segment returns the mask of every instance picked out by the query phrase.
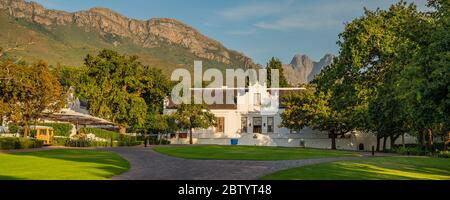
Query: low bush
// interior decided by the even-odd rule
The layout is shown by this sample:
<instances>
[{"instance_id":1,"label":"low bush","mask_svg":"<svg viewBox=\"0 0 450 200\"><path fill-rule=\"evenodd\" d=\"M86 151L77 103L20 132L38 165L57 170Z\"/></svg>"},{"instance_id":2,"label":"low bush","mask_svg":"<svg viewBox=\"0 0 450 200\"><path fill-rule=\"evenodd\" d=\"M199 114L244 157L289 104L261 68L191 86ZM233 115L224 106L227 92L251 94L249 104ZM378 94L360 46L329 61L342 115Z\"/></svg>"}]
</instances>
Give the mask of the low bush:
<instances>
[{"instance_id":1,"label":"low bush","mask_svg":"<svg viewBox=\"0 0 450 200\"><path fill-rule=\"evenodd\" d=\"M82 133L87 134L91 133L95 135L96 137L105 139L110 140L111 138L114 140L118 140L120 136L120 133L106 130L98 128L83 128L79 130Z\"/></svg>"},{"instance_id":2,"label":"low bush","mask_svg":"<svg viewBox=\"0 0 450 200\"><path fill-rule=\"evenodd\" d=\"M54 137L53 140L53 145L60 146L65 146L67 142L67 141L71 140L67 137L63 137L61 136L59 137Z\"/></svg>"},{"instance_id":3,"label":"low bush","mask_svg":"<svg viewBox=\"0 0 450 200\"><path fill-rule=\"evenodd\" d=\"M170 144L170 141L163 139L162 139L160 144L160 141L156 138L158 137L149 137L149 143L147 144L152 145L160 145L158 144L165 145Z\"/></svg>"},{"instance_id":4,"label":"low bush","mask_svg":"<svg viewBox=\"0 0 450 200\"><path fill-rule=\"evenodd\" d=\"M12 138L0 138L0 149L20 149L35 148L39 148L43 146L43 141L33 139L23 138L16 138L10 137Z\"/></svg>"},{"instance_id":5,"label":"low bush","mask_svg":"<svg viewBox=\"0 0 450 200\"><path fill-rule=\"evenodd\" d=\"M51 127L54 129L54 136L62 136L69 137L72 131L73 127L73 125L69 123L42 123L44 124L39 124L39 125Z\"/></svg>"},{"instance_id":6,"label":"low bush","mask_svg":"<svg viewBox=\"0 0 450 200\"><path fill-rule=\"evenodd\" d=\"M134 136L120 135L119 138L118 142L118 146L135 146L143 144L143 140L141 140L141 137Z\"/></svg>"},{"instance_id":7,"label":"low bush","mask_svg":"<svg viewBox=\"0 0 450 200\"><path fill-rule=\"evenodd\" d=\"M432 148L433 150L438 151L443 151L445 148L445 143L443 142L434 142ZM447 149L450 148L450 143L447 144Z\"/></svg>"},{"instance_id":8,"label":"low bush","mask_svg":"<svg viewBox=\"0 0 450 200\"><path fill-rule=\"evenodd\" d=\"M415 146L411 147L395 147L388 152L394 153L406 155L426 155L427 153L427 152L423 147L419 146Z\"/></svg>"},{"instance_id":9,"label":"low bush","mask_svg":"<svg viewBox=\"0 0 450 200\"><path fill-rule=\"evenodd\" d=\"M444 158L450 158L450 151L440 151L437 155L437 157Z\"/></svg>"}]
</instances>

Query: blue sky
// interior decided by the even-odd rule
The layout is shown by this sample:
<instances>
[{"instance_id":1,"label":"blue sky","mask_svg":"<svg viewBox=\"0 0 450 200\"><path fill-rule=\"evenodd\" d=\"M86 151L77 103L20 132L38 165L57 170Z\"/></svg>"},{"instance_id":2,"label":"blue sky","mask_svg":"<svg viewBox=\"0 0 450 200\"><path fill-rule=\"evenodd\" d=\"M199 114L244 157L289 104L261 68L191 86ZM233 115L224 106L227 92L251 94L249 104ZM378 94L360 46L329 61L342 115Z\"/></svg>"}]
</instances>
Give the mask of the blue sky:
<instances>
[{"instance_id":1,"label":"blue sky","mask_svg":"<svg viewBox=\"0 0 450 200\"><path fill-rule=\"evenodd\" d=\"M336 42L339 34L344 28L344 23L362 15L364 6L370 9L383 8L388 8L390 4L397 2L396 0L271 0L126 0L79 0L75 1L61 0L33 0L48 8L69 11L85 10L94 7L106 7L116 11L128 17L145 20L156 17L163 17L174 18L188 24L208 36L221 42L227 47L244 53L258 63L265 64L270 57L275 56L281 59L284 63L288 63L296 53L305 54L318 61L326 53L338 53ZM409 2L415 2L421 10L426 9L426 0L409 0Z\"/></svg>"}]
</instances>

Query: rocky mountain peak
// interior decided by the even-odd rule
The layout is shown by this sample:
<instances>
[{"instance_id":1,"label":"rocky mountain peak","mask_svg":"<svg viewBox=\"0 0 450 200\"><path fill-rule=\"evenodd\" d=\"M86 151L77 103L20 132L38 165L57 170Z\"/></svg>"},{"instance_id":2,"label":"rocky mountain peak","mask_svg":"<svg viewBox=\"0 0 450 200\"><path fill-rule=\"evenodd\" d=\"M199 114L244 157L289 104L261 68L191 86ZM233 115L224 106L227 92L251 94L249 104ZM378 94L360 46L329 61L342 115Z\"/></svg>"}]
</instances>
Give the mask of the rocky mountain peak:
<instances>
[{"instance_id":1,"label":"rocky mountain peak","mask_svg":"<svg viewBox=\"0 0 450 200\"><path fill-rule=\"evenodd\" d=\"M316 75L323 69L323 67L327 66L332 63L333 59L334 59L334 55L330 54L326 54L319 62L315 62L306 55L300 54L296 54L293 58L290 64L283 65L283 73L290 84L293 85L305 84L311 81L314 77Z\"/></svg>"},{"instance_id":2,"label":"rocky mountain peak","mask_svg":"<svg viewBox=\"0 0 450 200\"><path fill-rule=\"evenodd\" d=\"M296 54L293 58L290 64L294 67L298 67L307 65L312 62L311 60L308 56L300 54Z\"/></svg>"}]
</instances>

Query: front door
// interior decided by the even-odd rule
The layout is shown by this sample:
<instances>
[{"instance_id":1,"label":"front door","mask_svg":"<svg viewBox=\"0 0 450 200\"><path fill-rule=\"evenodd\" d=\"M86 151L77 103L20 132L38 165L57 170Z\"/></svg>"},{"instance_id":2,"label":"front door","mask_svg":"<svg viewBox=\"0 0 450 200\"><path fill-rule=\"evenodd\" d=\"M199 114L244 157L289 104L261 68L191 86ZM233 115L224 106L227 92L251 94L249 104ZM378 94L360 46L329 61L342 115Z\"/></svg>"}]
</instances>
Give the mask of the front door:
<instances>
[{"instance_id":1,"label":"front door","mask_svg":"<svg viewBox=\"0 0 450 200\"><path fill-rule=\"evenodd\" d=\"M253 120L253 133L262 133L262 118L260 117L254 117Z\"/></svg>"}]
</instances>

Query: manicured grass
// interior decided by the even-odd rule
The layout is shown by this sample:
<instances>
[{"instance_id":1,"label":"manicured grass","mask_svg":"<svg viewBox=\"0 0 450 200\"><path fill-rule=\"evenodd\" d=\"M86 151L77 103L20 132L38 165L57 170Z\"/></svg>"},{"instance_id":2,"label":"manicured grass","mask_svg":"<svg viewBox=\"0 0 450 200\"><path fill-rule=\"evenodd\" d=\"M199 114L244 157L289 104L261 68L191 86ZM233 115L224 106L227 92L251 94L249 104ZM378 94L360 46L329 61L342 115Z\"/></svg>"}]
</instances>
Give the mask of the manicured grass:
<instances>
[{"instance_id":1,"label":"manicured grass","mask_svg":"<svg viewBox=\"0 0 450 200\"><path fill-rule=\"evenodd\" d=\"M358 160L346 161L341 161L307 166L280 171L273 174L262 177L262 179L277 180L418 180L450 180L450 159L442 158L420 157L382 157L378 158L370 158Z\"/></svg>"},{"instance_id":2,"label":"manicured grass","mask_svg":"<svg viewBox=\"0 0 450 200\"><path fill-rule=\"evenodd\" d=\"M13 180L17 179L40 180L96 180L107 179L114 175L122 173L129 169L129 163L118 155L114 153L89 150L65 149L59 149L57 150L52 150L35 152L19 153L0 153L0 180Z\"/></svg>"},{"instance_id":3,"label":"manicured grass","mask_svg":"<svg viewBox=\"0 0 450 200\"><path fill-rule=\"evenodd\" d=\"M285 160L306 159L330 157L339 157L358 156L359 154L350 152L329 150L312 149L298 148L276 147L245 146L231 146L202 145L198 146L175 146L155 147L154 150L160 153L176 157L191 159L207 159L230 160Z\"/></svg>"}]
</instances>

